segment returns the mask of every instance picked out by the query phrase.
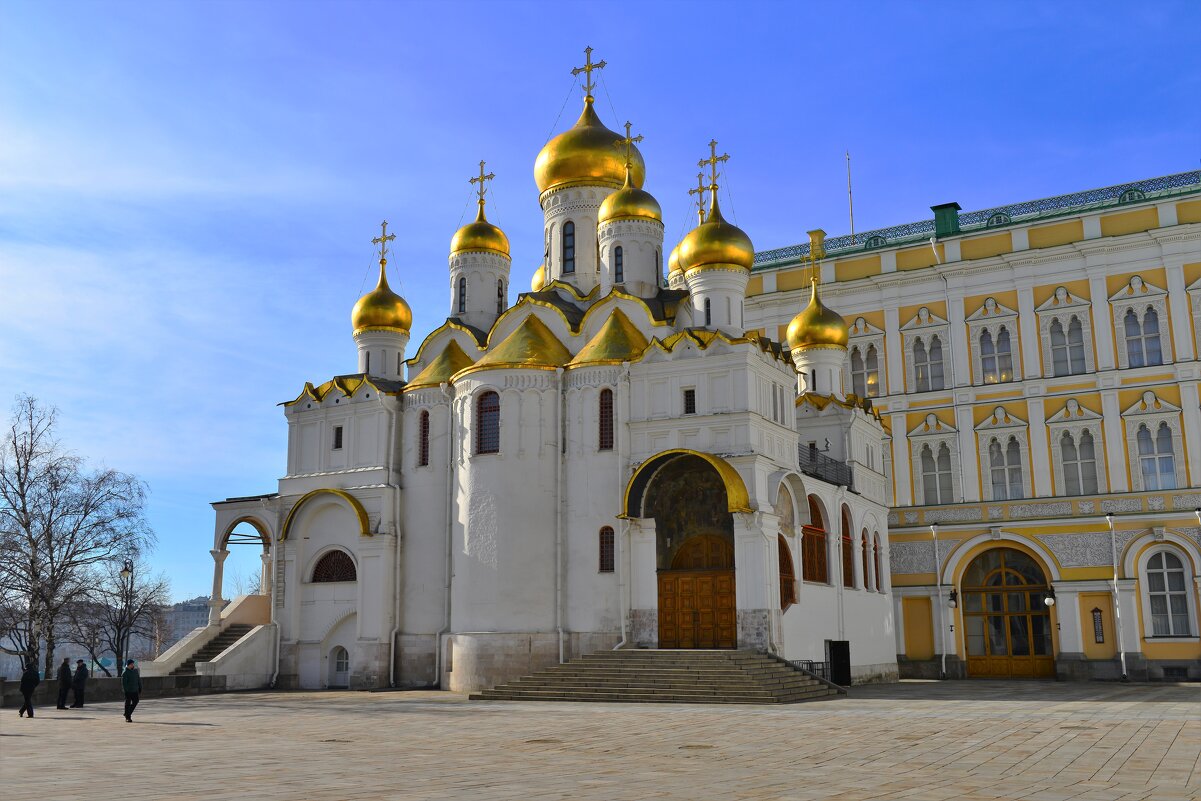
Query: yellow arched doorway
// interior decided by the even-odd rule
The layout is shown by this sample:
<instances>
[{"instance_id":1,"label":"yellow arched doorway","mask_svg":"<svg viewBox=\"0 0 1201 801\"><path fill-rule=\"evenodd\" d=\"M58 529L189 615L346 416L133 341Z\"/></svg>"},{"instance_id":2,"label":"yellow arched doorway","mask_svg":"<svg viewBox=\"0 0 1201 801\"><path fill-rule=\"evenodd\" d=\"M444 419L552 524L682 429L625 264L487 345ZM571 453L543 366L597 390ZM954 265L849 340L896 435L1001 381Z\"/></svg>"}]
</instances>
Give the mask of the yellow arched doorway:
<instances>
[{"instance_id":1,"label":"yellow arched doorway","mask_svg":"<svg viewBox=\"0 0 1201 801\"><path fill-rule=\"evenodd\" d=\"M1046 602L1051 590L1045 572L1031 556L1014 548L992 548L975 557L964 572L959 592L962 608L968 676L978 678L1032 678L1055 677L1051 614Z\"/></svg>"}]
</instances>

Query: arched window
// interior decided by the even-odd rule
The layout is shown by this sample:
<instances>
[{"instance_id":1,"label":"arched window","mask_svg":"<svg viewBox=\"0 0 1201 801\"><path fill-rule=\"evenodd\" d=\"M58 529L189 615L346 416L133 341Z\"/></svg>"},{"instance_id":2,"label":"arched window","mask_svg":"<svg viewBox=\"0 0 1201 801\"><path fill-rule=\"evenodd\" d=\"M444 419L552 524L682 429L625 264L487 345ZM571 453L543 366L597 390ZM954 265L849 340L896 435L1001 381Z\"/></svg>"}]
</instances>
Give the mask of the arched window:
<instances>
[{"instance_id":1,"label":"arched window","mask_svg":"<svg viewBox=\"0 0 1201 801\"><path fill-rule=\"evenodd\" d=\"M599 530L598 543L599 552L598 563L598 572L605 573L611 573L615 571L615 536L613 527L605 526Z\"/></svg>"},{"instance_id":2,"label":"arched window","mask_svg":"<svg viewBox=\"0 0 1201 801\"><path fill-rule=\"evenodd\" d=\"M1053 320L1049 330L1053 369L1053 375L1060 376L1084 373L1086 369L1082 324L1078 316L1073 315L1069 320L1066 334L1061 321L1057 319Z\"/></svg>"},{"instance_id":3,"label":"arched window","mask_svg":"<svg viewBox=\"0 0 1201 801\"><path fill-rule=\"evenodd\" d=\"M1061 457L1064 474L1064 490L1066 495L1090 495L1098 492L1098 477L1094 441L1091 432L1085 430L1080 433L1079 443L1070 432L1065 431L1060 439Z\"/></svg>"},{"instance_id":4,"label":"arched window","mask_svg":"<svg viewBox=\"0 0 1201 801\"><path fill-rule=\"evenodd\" d=\"M854 346L851 351L850 357L852 385L852 392L859 397L866 397L866 371L864 362L858 346Z\"/></svg>"},{"instance_id":5,"label":"arched window","mask_svg":"<svg viewBox=\"0 0 1201 801\"><path fill-rule=\"evenodd\" d=\"M940 337L932 334L929 351L929 384L932 391L944 390L945 386L944 377L943 348Z\"/></svg>"},{"instance_id":6,"label":"arched window","mask_svg":"<svg viewBox=\"0 0 1201 801\"><path fill-rule=\"evenodd\" d=\"M784 611L797 602L796 578L791 552L783 535L778 535L778 552L781 610Z\"/></svg>"},{"instance_id":7,"label":"arched window","mask_svg":"<svg viewBox=\"0 0 1201 801\"><path fill-rule=\"evenodd\" d=\"M866 591L872 589L872 579L870 571L869 555L870 549L868 534L865 528L861 535L861 547L862 551L861 555L863 576L863 589Z\"/></svg>"},{"instance_id":8,"label":"arched window","mask_svg":"<svg viewBox=\"0 0 1201 801\"><path fill-rule=\"evenodd\" d=\"M1085 350L1081 320L1076 316L1072 316L1068 329L1068 345L1070 374L1080 374L1086 371L1085 359Z\"/></svg>"},{"instance_id":9,"label":"arched window","mask_svg":"<svg viewBox=\"0 0 1201 801\"><path fill-rule=\"evenodd\" d=\"M430 425L430 416L428 410L423 410L419 416L418 447L418 466L428 466L430 453L429 447Z\"/></svg>"},{"instance_id":10,"label":"arched window","mask_svg":"<svg viewBox=\"0 0 1201 801\"><path fill-rule=\"evenodd\" d=\"M575 273L575 227L573 222L567 221L563 226L562 249L562 273Z\"/></svg>"},{"instance_id":11,"label":"arched window","mask_svg":"<svg viewBox=\"0 0 1201 801\"><path fill-rule=\"evenodd\" d=\"M355 565L351 557L343 550L331 550L322 556L314 567L311 582L316 583L356 581L357 577Z\"/></svg>"},{"instance_id":12,"label":"arched window","mask_svg":"<svg viewBox=\"0 0 1201 801\"><path fill-rule=\"evenodd\" d=\"M1006 327L1001 327L996 338L995 343L991 332L987 330L982 331L979 339L982 376L984 383L995 383L1012 381L1013 375L1010 333Z\"/></svg>"},{"instance_id":13,"label":"arched window","mask_svg":"<svg viewBox=\"0 0 1201 801\"><path fill-rule=\"evenodd\" d=\"M465 313L466 309L466 278L461 276L458 282L457 299L457 307L458 313Z\"/></svg>"},{"instance_id":14,"label":"arched window","mask_svg":"<svg viewBox=\"0 0 1201 801\"><path fill-rule=\"evenodd\" d=\"M605 387L599 394L598 413L599 440L598 450L612 450L614 446L614 420L613 393L611 389Z\"/></svg>"},{"instance_id":15,"label":"arched window","mask_svg":"<svg viewBox=\"0 0 1201 801\"><path fill-rule=\"evenodd\" d=\"M866 397L877 397L879 394L879 368L877 351L874 344L869 344L866 352L865 369Z\"/></svg>"},{"instance_id":16,"label":"arched window","mask_svg":"<svg viewBox=\"0 0 1201 801\"><path fill-rule=\"evenodd\" d=\"M882 576L880 564L880 541L878 533L873 536L873 565L877 592L885 592L885 583Z\"/></svg>"},{"instance_id":17,"label":"arched window","mask_svg":"<svg viewBox=\"0 0 1201 801\"><path fill-rule=\"evenodd\" d=\"M1183 561L1175 554L1168 551L1161 551L1151 556L1147 564L1147 591L1150 607L1153 636L1190 636L1186 573Z\"/></svg>"},{"instance_id":18,"label":"arched window","mask_svg":"<svg viewBox=\"0 0 1201 801\"><path fill-rule=\"evenodd\" d=\"M806 581L828 583L828 563L825 525L819 505L812 495L808 499L811 525L802 526L802 578Z\"/></svg>"},{"instance_id":19,"label":"arched window","mask_svg":"<svg viewBox=\"0 0 1201 801\"><path fill-rule=\"evenodd\" d=\"M498 453L500 441L500 404L499 395L493 391L487 391L479 395L476 404L476 454Z\"/></svg>"},{"instance_id":20,"label":"arched window","mask_svg":"<svg viewBox=\"0 0 1201 801\"><path fill-rule=\"evenodd\" d=\"M497 314L500 315L504 310L506 297L505 299L504 281L498 279L497 286Z\"/></svg>"},{"instance_id":21,"label":"arched window","mask_svg":"<svg viewBox=\"0 0 1201 801\"><path fill-rule=\"evenodd\" d=\"M998 438L992 438L989 443L989 462L991 478L992 500L1014 500L1023 497L1024 493L1023 487L1020 448L1015 437L1011 437L1003 445Z\"/></svg>"},{"instance_id":22,"label":"arched window","mask_svg":"<svg viewBox=\"0 0 1201 801\"><path fill-rule=\"evenodd\" d=\"M929 362L926 346L920 337L915 337L913 348L916 384L915 390L922 393L931 389L930 385Z\"/></svg>"},{"instance_id":23,"label":"arched window","mask_svg":"<svg viewBox=\"0 0 1201 801\"><path fill-rule=\"evenodd\" d=\"M1144 490L1176 489L1175 458L1171 430L1166 422L1161 422L1154 435L1145 423L1140 425L1136 436L1140 467Z\"/></svg>"},{"instance_id":24,"label":"arched window","mask_svg":"<svg viewBox=\"0 0 1201 801\"><path fill-rule=\"evenodd\" d=\"M1128 309L1123 319L1123 323L1127 349L1129 367L1138 367L1162 364L1162 350L1160 338L1158 315L1154 308L1148 307L1140 324L1139 318L1134 309Z\"/></svg>"},{"instance_id":25,"label":"arched window","mask_svg":"<svg viewBox=\"0 0 1201 801\"><path fill-rule=\"evenodd\" d=\"M841 554L843 587L851 588L855 587L854 566L854 555L853 551L854 545L852 535L850 510L843 505L841 517Z\"/></svg>"},{"instance_id":26,"label":"arched window","mask_svg":"<svg viewBox=\"0 0 1201 801\"><path fill-rule=\"evenodd\" d=\"M614 283L620 283L624 281L624 267L623 248L618 245L614 250Z\"/></svg>"},{"instance_id":27,"label":"arched window","mask_svg":"<svg viewBox=\"0 0 1201 801\"><path fill-rule=\"evenodd\" d=\"M1053 376L1061 376L1070 374L1070 365L1067 340L1062 324L1059 320L1055 318L1050 325L1049 332L1053 371Z\"/></svg>"},{"instance_id":28,"label":"arched window","mask_svg":"<svg viewBox=\"0 0 1201 801\"><path fill-rule=\"evenodd\" d=\"M949 447L944 443L940 443L936 451L928 444L922 446L920 458L923 487L923 504L930 505L953 503L953 487Z\"/></svg>"},{"instance_id":29,"label":"arched window","mask_svg":"<svg viewBox=\"0 0 1201 801\"><path fill-rule=\"evenodd\" d=\"M712 324L711 301L708 297L704 302L704 325L709 328Z\"/></svg>"}]
</instances>

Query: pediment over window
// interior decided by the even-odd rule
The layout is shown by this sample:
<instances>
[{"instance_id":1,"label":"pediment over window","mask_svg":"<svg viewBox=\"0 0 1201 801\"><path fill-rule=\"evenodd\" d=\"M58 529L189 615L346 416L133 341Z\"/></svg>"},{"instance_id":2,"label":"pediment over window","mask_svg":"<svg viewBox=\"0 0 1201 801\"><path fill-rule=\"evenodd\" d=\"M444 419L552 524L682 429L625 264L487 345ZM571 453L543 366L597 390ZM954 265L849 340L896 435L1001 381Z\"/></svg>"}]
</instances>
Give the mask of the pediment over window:
<instances>
[{"instance_id":1,"label":"pediment over window","mask_svg":"<svg viewBox=\"0 0 1201 801\"><path fill-rule=\"evenodd\" d=\"M869 323L862 317L857 317L848 329L849 336L853 338L858 337L876 335L880 335L885 332L881 329Z\"/></svg>"},{"instance_id":2,"label":"pediment over window","mask_svg":"<svg viewBox=\"0 0 1201 801\"><path fill-rule=\"evenodd\" d=\"M1123 412L1123 416L1154 415L1160 415L1180 412L1181 408L1162 399L1152 391L1148 390L1144 392L1139 400Z\"/></svg>"},{"instance_id":3,"label":"pediment over window","mask_svg":"<svg viewBox=\"0 0 1201 801\"><path fill-rule=\"evenodd\" d=\"M1146 282L1138 275L1132 277L1126 285L1121 288L1109 298L1111 303L1118 303L1135 301L1154 298L1166 295L1166 290Z\"/></svg>"},{"instance_id":4,"label":"pediment over window","mask_svg":"<svg viewBox=\"0 0 1201 801\"><path fill-rule=\"evenodd\" d=\"M1010 413L1003 406L997 406L991 414L975 427L975 431L985 431L1023 428L1027 427L1027 422Z\"/></svg>"},{"instance_id":5,"label":"pediment over window","mask_svg":"<svg viewBox=\"0 0 1201 801\"><path fill-rule=\"evenodd\" d=\"M1082 423L1102 420L1102 415L1080 405L1076 399L1069 399L1063 408L1050 417L1047 421L1048 425L1060 423Z\"/></svg>"},{"instance_id":6,"label":"pediment over window","mask_svg":"<svg viewBox=\"0 0 1201 801\"><path fill-rule=\"evenodd\" d=\"M936 437L943 437L957 433L957 429L953 426L937 417L937 415L931 413L926 415L925 419L908 433L909 438Z\"/></svg>"},{"instance_id":7,"label":"pediment over window","mask_svg":"<svg viewBox=\"0 0 1201 801\"><path fill-rule=\"evenodd\" d=\"M901 326L902 330L920 329L946 325L947 321L943 318L936 315L927 307L923 306L918 311L910 320Z\"/></svg>"},{"instance_id":8,"label":"pediment over window","mask_svg":"<svg viewBox=\"0 0 1201 801\"><path fill-rule=\"evenodd\" d=\"M968 322L981 321L989 321L1002 319L1017 316L1017 312L997 302L995 298L989 297L984 301L982 305L966 317Z\"/></svg>"},{"instance_id":9,"label":"pediment over window","mask_svg":"<svg viewBox=\"0 0 1201 801\"><path fill-rule=\"evenodd\" d=\"M1092 302L1087 298L1073 294L1064 287L1060 285L1049 298L1036 308L1036 313L1053 312L1080 307L1088 307Z\"/></svg>"}]
</instances>

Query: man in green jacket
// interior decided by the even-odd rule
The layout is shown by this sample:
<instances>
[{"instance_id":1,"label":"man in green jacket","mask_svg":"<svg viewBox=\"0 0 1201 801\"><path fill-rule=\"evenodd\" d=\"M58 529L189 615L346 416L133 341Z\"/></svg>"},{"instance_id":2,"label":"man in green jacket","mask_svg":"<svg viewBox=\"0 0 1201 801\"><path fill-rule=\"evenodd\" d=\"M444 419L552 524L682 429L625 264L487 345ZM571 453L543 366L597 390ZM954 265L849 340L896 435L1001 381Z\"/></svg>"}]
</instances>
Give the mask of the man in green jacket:
<instances>
[{"instance_id":1,"label":"man in green jacket","mask_svg":"<svg viewBox=\"0 0 1201 801\"><path fill-rule=\"evenodd\" d=\"M139 672L134 659L128 659L121 677L125 700L125 708L124 717L127 722L132 722L132 714L138 703L142 685Z\"/></svg>"}]
</instances>

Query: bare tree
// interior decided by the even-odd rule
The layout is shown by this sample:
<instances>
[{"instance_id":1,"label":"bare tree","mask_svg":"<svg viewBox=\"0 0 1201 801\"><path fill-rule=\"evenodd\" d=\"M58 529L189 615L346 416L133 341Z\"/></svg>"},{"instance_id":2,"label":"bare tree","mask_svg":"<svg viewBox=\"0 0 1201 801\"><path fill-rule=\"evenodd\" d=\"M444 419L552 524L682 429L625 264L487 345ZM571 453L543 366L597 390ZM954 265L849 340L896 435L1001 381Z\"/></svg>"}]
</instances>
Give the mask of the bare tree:
<instances>
[{"instance_id":1,"label":"bare tree","mask_svg":"<svg viewBox=\"0 0 1201 801\"><path fill-rule=\"evenodd\" d=\"M122 560L113 560L100 566L97 577L83 598L69 606L72 641L88 649L94 661L104 653L111 653L114 657L118 674L123 673L124 664L130 653L130 644L134 635L153 639L162 609L169 603L169 584L162 575L152 575L144 562L133 557Z\"/></svg>"},{"instance_id":2,"label":"bare tree","mask_svg":"<svg viewBox=\"0 0 1201 801\"><path fill-rule=\"evenodd\" d=\"M154 540L144 516L145 486L137 477L109 469L90 469L82 458L63 449L55 435L57 412L27 394L18 396L0 451L0 592L14 607L1 618L0 642L7 640L18 642L28 660L36 661L39 654L39 632L45 639L45 675L52 675L56 632L68 603L87 589L96 565L139 552Z\"/></svg>"}]
</instances>

